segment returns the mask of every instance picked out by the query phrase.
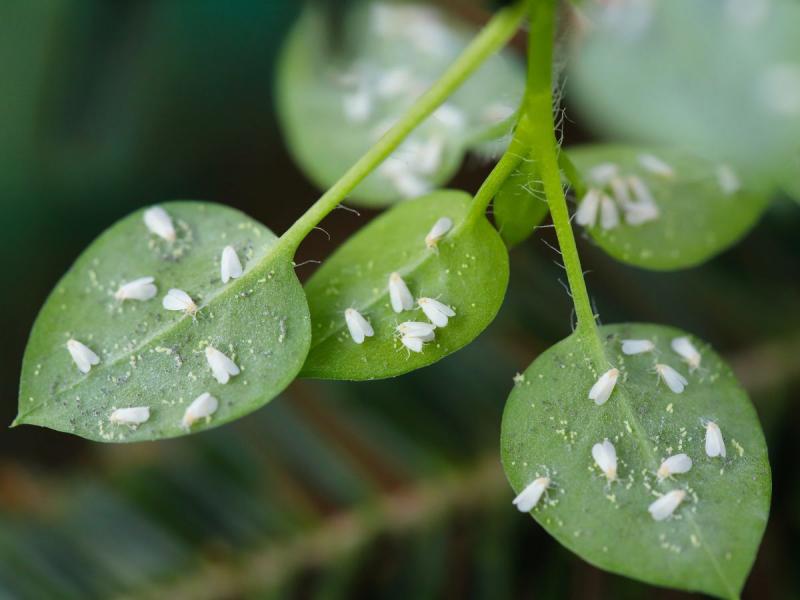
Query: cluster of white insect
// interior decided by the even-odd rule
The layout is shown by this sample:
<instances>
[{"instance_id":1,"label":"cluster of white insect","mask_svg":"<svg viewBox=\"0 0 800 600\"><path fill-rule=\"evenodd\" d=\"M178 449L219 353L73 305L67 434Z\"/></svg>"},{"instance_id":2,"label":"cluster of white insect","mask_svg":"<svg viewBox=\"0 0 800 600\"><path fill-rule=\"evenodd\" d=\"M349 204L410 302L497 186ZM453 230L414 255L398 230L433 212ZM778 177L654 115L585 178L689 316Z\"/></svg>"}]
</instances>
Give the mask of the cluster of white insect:
<instances>
[{"instance_id":1,"label":"cluster of white insect","mask_svg":"<svg viewBox=\"0 0 800 600\"><path fill-rule=\"evenodd\" d=\"M683 336L675 338L671 341L671 348L688 365L690 373L699 368L702 358L700 353L688 337ZM682 393L688 384L688 380L679 372L671 366L661 363L656 363L653 368L660 378L673 393ZM590 391L589 398L594 400L599 404L605 403L613 390L618 373L614 373L617 369L612 369L600 377ZM622 344L622 352L627 355L635 355L653 352L656 348L655 343L647 339L623 339Z\"/></svg>"},{"instance_id":2,"label":"cluster of white insect","mask_svg":"<svg viewBox=\"0 0 800 600\"><path fill-rule=\"evenodd\" d=\"M435 340L435 328L445 328L450 320L456 313L451 307L433 298L419 297L415 304L421 309L430 322L408 321L401 323L395 328L400 337L401 343L409 350L416 353L423 352L424 344ZM415 301L413 295L399 272L393 272L389 275L388 284L389 299L393 312L398 313L414 310ZM368 320L355 308L347 308L344 313L346 325L353 341L358 344L362 344L366 338L374 336L374 329ZM425 238L426 248L435 250L440 242L453 227L453 220L447 217L440 217L435 223Z\"/></svg>"},{"instance_id":3,"label":"cluster of white insect","mask_svg":"<svg viewBox=\"0 0 800 600\"><path fill-rule=\"evenodd\" d=\"M660 211L649 187L642 178L636 175L622 176L618 165L611 163L603 163L591 169L589 175L592 185L583 197L575 214L576 223L585 227L593 227L599 223L603 230L612 230L621 224L620 209L623 213L625 222L630 225L637 226L658 219L660 215ZM650 174L669 179L675 175L671 167L656 156L646 154L639 157L640 164Z\"/></svg>"},{"instance_id":4,"label":"cluster of white insect","mask_svg":"<svg viewBox=\"0 0 800 600\"><path fill-rule=\"evenodd\" d=\"M121 284L114 294L115 299L119 301L148 301L154 298L158 292L154 276L145 276ZM171 216L161 207L151 207L143 212L143 222L151 233L171 243L177 239L176 230ZM224 353L210 345L205 350L206 359L214 378L221 384L225 384L234 376L240 374L240 368ZM193 401L186 410L181 423L184 428L190 428L193 423L202 418L210 418L218 407L218 400L208 393L204 393ZM70 339L65 346L78 369L84 374L88 374L92 367L100 363L100 357L85 344L74 339ZM125 425L134 428L150 420L150 408L146 406L115 408L109 416L109 421L116 425ZM172 287L162 299L162 305L165 310L180 311L190 315L195 315L199 308L188 292ZM220 260L220 277L224 285L231 280L243 276L243 267L233 246L229 245L223 248Z\"/></svg>"},{"instance_id":5,"label":"cluster of white insect","mask_svg":"<svg viewBox=\"0 0 800 600\"><path fill-rule=\"evenodd\" d=\"M638 226L658 219L661 213L654 196L644 179L637 175L623 175L618 164L607 162L598 164L589 170L588 177L591 184L581 200L575 214L576 224L586 227L595 227L598 223L603 230L613 230L621 224L620 209L623 214L625 223L632 226ZM662 159L652 154L642 154L637 157L640 167L651 177L669 180L674 178L676 174L674 168ZM720 163L715 170L717 184L724 195L731 196L740 190L741 183L736 173L730 165Z\"/></svg>"},{"instance_id":6,"label":"cluster of white insect","mask_svg":"<svg viewBox=\"0 0 800 600\"><path fill-rule=\"evenodd\" d=\"M604 475L609 484L618 479L618 459L616 446L606 438L592 446L591 453L594 462ZM682 489L674 489L660 496L648 506L648 510L654 520L659 521L669 518L686 498L687 492ZM531 512L551 483L550 478L540 477L525 487L512 503L522 512ZM694 462L686 453L678 453L665 458L656 471L657 481L662 482L676 475L688 473L692 468ZM616 386L620 373L618 369L612 368L601 375L589 391L589 398L601 406L609 399ZM705 419L702 423L705 430L705 453L709 458L726 457L726 449L722 433L718 423ZM687 364L691 372L700 367L702 356L688 337L682 336L671 340L671 347ZM682 393L688 381L668 365L656 364L655 368L661 378L674 393ZM622 350L625 355L635 355L656 351L656 343L647 339L623 339Z\"/></svg>"},{"instance_id":7,"label":"cluster of white insect","mask_svg":"<svg viewBox=\"0 0 800 600\"><path fill-rule=\"evenodd\" d=\"M342 115L347 122L366 129L375 142L392 127L399 115L428 89L432 80L405 65L385 65L362 57L350 65L331 74L331 81L340 88ZM431 190L448 151L448 140L460 138L471 121L468 113L452 103L444 103L435 110L428 121L400 146L378 169L378 175L388 181L403 199L417 197ZM459 52L463 44L459 34L452 31L444 21L444 14L437 8L415 3L378 2L370 5L368 35L379 37L382 43L400 42L406 54L409 48L432 61L446 63ZM473 120L483 126L494 125L507 119L515 112L513 106L494 102Z\"/></svg>"}]
</instances>

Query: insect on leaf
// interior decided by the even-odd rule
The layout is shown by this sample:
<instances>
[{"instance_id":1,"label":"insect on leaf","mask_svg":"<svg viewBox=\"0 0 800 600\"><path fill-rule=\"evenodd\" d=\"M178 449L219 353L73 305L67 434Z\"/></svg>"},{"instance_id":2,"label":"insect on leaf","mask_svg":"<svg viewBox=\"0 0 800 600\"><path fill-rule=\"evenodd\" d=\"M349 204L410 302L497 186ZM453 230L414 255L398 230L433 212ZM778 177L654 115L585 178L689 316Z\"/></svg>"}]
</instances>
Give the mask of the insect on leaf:
<instances>
[{"instance_id":1,"label":"insect on leaf","mask_svg":"<svg viewBox=\"0 0 800 600\"><path fill-rule=\"evenodd\" d=\"M589 191L578 199L575 218L576 223L587 226L591 236L608 254L625 263L654 270L673 270L697 265L709 259L732 245L754 226L769 202L768 195L748 191L734 169L728 165L702 159L680 150L617 145L588 145L569 149L568 154L580 172ZM594 219L588 224L581 217L582 210L588 212L584 202L599 202L594 212Z\"/></svg>"},{"instance_id":2,"label":"insect on leaf","mask_svg":"<svg viewBox=\"0 0 800 600\"><path fill-rule=\"evenodd\" d=\"M531 160L526 160L510 175L497 194L493 203L493 211L494 219L500 234L509 248L519 244L530 236L538 225L544 220L549 211L548 206L540 180L536 163Z\"/></svg>"},{"instance_id":3,"label":"insect on leaf","mask_svg":"<svg viewBox=\"0 0 800 600\"><path fill-rule=\"evenodd\" d=\"M440 191L395 206L363 228L337 250L308 281L305 286L312 318L312 346L301 375L309 377L360 380L392 377L433 363L470 342L491 323L503 300L508 281L508 254L496 231L483 216L472 223L465 221L471 197L460 191ZM455 315L448 318L446 326L434 328L432 340L422 343L420 352L409 350L403 344L396 327L405 322L430 323L429 317L415 302L409 311L394 312L388 289L390 275L396 272L402 278L414 299L431 298L451 308ZM375 334L356 344L348 330L344 311L353 307L366 319ZM452 226L435 245L428 246L425 241L435 224L442 218L451 219Z\"/></svg>"},{"instance_id":4,"label":"insect on leaf","mask_svg":"<svg viewBox=\"0 0 800 600\"><path fill-rule=\"evenodd\" d=\"M322 188L330 187L365 151L372 147L417 98L435 82L472 39L475 30L428 4L400 2L357 2L333 20L314 3L309 3L287 40L280 63L277 88L279 118L291 153L309 177ZM364 205L384 206L403 199L420 196L446 183L458 168L467 149L491 153L504 149L524 87L524 69L508 53L492 56L373 173L368 176L351 195L351 200ZM506 139L496 147L495 139Z\"/></svg>"},{"instance_id":5,"label":"insect on leaf","mask_svg":"<svg viewBox=\"0 0 800 600\"><path fill-rule=\"evenodd\" d=\"M550 477L550 487L532 511L533 517L562 544L597 567L651 583L702 592L725 598L736 598L753 563L767 521L771 493L770 470L764 437L755 410L730 369L707 344L690 337L687 345L698 352L694 370L672 345L694 357L674 341L688 335L673 328L648 324L622 324L601 327L602 344L589 344L577 332L540 355L516 381L503 415L501 439L503 465L512 486L518 493L538 477ZM619 369L619 377L608 400L600 406L587 396L602 373L611 368ZM676 490L681 501L670 516L654 508L658 521L648 511L658 497ZM668 365L688 382L681 393L675 393L659 375L656 365ZM725 456L708 456L706 431L718 426L726 447ZM609 448L592 448L606 440L614 447L616 471L611 479L595 464L596 457L608 468ZM660 479L657 474L665 458L686 453L668 463L678 472ZM632 344L640 353L626 356L622 351L622 340L650 341L654 345Z\"/></svg>"},{"instance_id":6,"label":"insect on leaf","mask_svg":"<svg viewBox=\"0 0 800 600\"><path fill-rule=\"evenodd\" d=\"M168 240L148 230L140 210L121 220L94 241L57 285L37 317L25 354L20 388L18 424L40 425L99 441L124 442L168 438L226 423L261 407L292 381L305 359L310 339L309 315L302 288L294 273L291 254L271 231L237 210L216 204L197 202L173 202L162 205L166 215L149 215L151 226ZM226 268L234 278L222 284L220 262L224 247L231 246L244 270ZM150 410L131 413L146 419L141 424L113 422L111 415L118 409L144 407ZM200 402L194 423L183 424L186 408L205 392L214 397ZM73 343L76 361L67 347L68 340L76 340L97 357L96 364L78 366L79 360L92 355ZM167 310L162 302L179 309L185 305L188 310ZM230 379L223 386L217 378Z\"/></svg>"}]
</instances>

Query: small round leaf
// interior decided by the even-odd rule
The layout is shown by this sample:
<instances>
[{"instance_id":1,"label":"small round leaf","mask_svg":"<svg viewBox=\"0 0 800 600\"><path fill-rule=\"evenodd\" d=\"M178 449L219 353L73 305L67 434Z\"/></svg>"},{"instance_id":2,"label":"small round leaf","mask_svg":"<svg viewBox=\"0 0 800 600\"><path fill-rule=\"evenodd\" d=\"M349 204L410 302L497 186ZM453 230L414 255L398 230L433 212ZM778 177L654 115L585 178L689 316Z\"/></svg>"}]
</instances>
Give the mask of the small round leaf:
<instances>
[{"instance_id":1,"label":"small round leaf","mask_svg":"<svg viewBox=\"0 0 800 600\"><path fill-rule=\"evenodd\" d=\"M466 220L471 199L469 195L458 191L440 191L395 206L364 227L336 251L305 284L311 313L313 338L310 352L301 374L307 377L359 380L392 377L433 363L467 344L489 325L502 304L508 281L509 269L507 252L497 232L482 215L473 222ZM389 276L394 272L399 273L415 299L428 297L450 306L455 313L446 326L435 330L435 340L425 343L420 353L408 351L402 344L395 327L404 321L429 322L416 303L412 309L397 313L392 309L388 289ZM369 322L375 334L358 345L348 332L343 311L355 307ZM432 249L426 245L426 235L441 217L452 219L453 227Z\"/></svg>"},{"instance_id":2,"label":"small round leaf","mask_svg":"<svg viewBox=\"0 0 800 600\"><path fill-rule=\"evenodd\" d=\"M321 11L317 3L309 3L288 38L280 62L277 86L278 114L290 150L307 175L322 188L328 188L380 138L414 101L440 77L475 35L474 29L430 5L410 3L355 2L335 20ZM466 151L498 152L493 141L509 133L514 113L524 90L524 68L506 52L491 57L374 172L367 177L351 195L351 200L364 205L380 206L421 195L448 182L458 168Z\"/></svg>"},{"instance_id":3,"label":"small round leaf","mask_svg":"<svg viewBox=\"0 0 800 600\"><path fill-rule=\"evenodd\" d=\"M698 591L726 598L736 598L753 563L767 521L771 490L767 450L756 412L731 370L706 343L690 338L701 357L700 366L692 371L670 345L673 339L688 335L673 328L647 324L622 324L601 327L602 342L588 343L577 332L540 355L516 381L504 411L501 439L503 464L512 487L519 493L538 476L549 476L552 483L545 496L532 511L532 516L562 544L597 567L658 585ZM657 497L672 490L685 490L686 497L669 518L657 522L647 510ZM610 482L595 463L591 448L607 439L614 445L617 457L616 479ZM608 401L599 406L587 396L600 374L613 367L620 369L619 379ZM659 480L657 472L664 459L684 452L693 462L689 471ZM719 426L726 446L726 457L708 457L705 446L706 424L711 420ZM673 393L656 374L655 364L669 364L689 381L682 393ZM630 339L652 341L654 350L636 355L623 355L620 342Z\"/></svg>"},{"instance_id":4,"label":"small round leaf","mask_svg":"<svg viewBox=\"0 0 800 600\"><path fill-rule=\"evenodd\" d=\"M732 245L754 226L768 204L769 196L750 192L744 188L737 172L728 165L715 163L675 149L614 145L588 145L569 149L569 156L580 172L588 188L603 192L612 204L618 221L613 227L603 227L602 207L598 212L594 226L589 227L590 235L608 254L625 263L653 270L672 270L690 267L702 263ZM644 185L655 206L653 217L637 223L631 216L649 200L637 196L635 180ZM614 182L623 186L628 199L615 191ZM578 198L579 207L584 198Z\"/></svg>"},{"instance_id":5,"label":"small round leaf","mask_svg":"<svg viewBox=\"0 0 800 600\"><path fill-rule=\"evenodd\" d=\"M172 219L177 236L173 242L149 233L140 210L121 220L94 241L57 285L37 317L25 354L20 389L18 424L36 424L99 441L124 442L169 438L219 425L260 408L292 381L305 359L310 340L310 320L303 290L295 275L291 254L271 231L240 212L224 206L199 202L173 202L162 205ZM224 385L214 378L204 350L209 344L233 360L241 371ZM181 426L185 409L196 398L207 391L218 400L218 409L207 419L200 419L188 429ZM116 294L122 284L144 277L152 277L158 293L149 300L117 299ZM163 308L162 299L171 287L185 291L199 308L195 315ZM244 269L243 275L222 284L219 264L223 248L231 245ZM69 339L77 340L97 355L100 361L85 374L78 368L66 346ZM115 408L149 407L149 419L137 426L110 422Z\"/></svg>"}]
</instances>

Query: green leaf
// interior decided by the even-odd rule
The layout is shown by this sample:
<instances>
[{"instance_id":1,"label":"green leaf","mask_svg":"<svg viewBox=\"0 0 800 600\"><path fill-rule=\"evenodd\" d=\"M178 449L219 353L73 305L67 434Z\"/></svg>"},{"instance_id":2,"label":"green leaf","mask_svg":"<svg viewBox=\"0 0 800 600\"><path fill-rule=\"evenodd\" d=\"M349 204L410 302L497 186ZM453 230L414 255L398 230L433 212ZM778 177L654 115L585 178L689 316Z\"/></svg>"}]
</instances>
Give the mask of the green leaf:
<instances>
[{"instance_id":1,"label":"green leaf","mask_svg":"<svg viewBox=\"0 0 800 600\"><path fill-rule=\"evenodd\" d=\"M503 464L511 484L518 493L537 476L549 476L553 482L544 500L531 512L535 519L563 545L598 567L658 585L699 591L726 598L736 598L753 562L766 524L771 494L770 471L765 442L755 410L730 369L706 343L692 339L702 356L701 366L692 373L670 346L672 339L687 335L675 328L646 324L622 324L601 327L602 345L573 334L538 357L516 382L504 412L501 440ZM618 480L608 483L592 459L592 446L607 438L614 444L618 458ZM687 490L687 497L669 519L656 522L647 511L657 495L676 489ZM609 401L598 407L587 395L599 375L613 366L622 372ZM727 447L727 458L708 458L704 448L704 419L718 423ZM656 472L664 458L681 452L694 461L690 472L657 482ZM655 375L655 362L670 365L689 379L682 394L673 393ZM655 351L628 357L620 352L622 339L648 339L655 343Z\"/></svg>"},{"instance_id":2,"label":"green leaf","mask_svg":"<svg viewBox=\"0 0 800 600\"><path fill-rule=\"evenodd\" d=\"M471 197L460 191L440 191L395 206L363 228L337 250L305 284L311 314L313 334L310 353L301 374L307 377L359 380L393 377L433 363L469 343L490 324L502 303L508 282L508 256L500 236L482 215L473 222L466 220ZM395 329L398 324L408 321L429 321L418 307L397 314L392 310L388 293L388 278L393 271L399 273L416 299L422 296L437 299L453 308L456 314L446 327L435 329L435 340L426 344L420 353L409 352L401 343ZM358 345L350 338L343 313L348 308L356 308L371 324L375 334ZM440 217L452 218L453 227L433 250L426 246L425 237Z\"/></svg>"},{"instance_id":3,"label":"green leaf","mask_svg":"<svg viewBox=\"0 0 800 600\"><path fill-rule=\"evenodd\" d=\"M528 238L547 215L549 211L535 161L531 160L526 160L516 169L502 186L494 200L493 207L493 215L500 234L510 249Z\"/></svg>"},{"instance_id":4,"label":"green leaf","mask_svg":"<svg viewBox=\"0 0 800 600\"><path fill-rule=\"evenodd\" d=\"M301 168L321 188L328 188L370 147L447 68L475 35L474 29L434 7L421 4L382 2L359 2L335 19L321 12L318 5L310 2L289 36L280 61L277 88L278 114L288 146ZM468 148L489 154L504 149L524 87L524 69L509 53L492 56L373 173L366 178L353 193L350 199L364 205L380 206L423 194L446 183L456 172ZM500 145L492 141L502 137Z\"/></svg>"},{"instance_id":5,"label":"green leaf","mask_svg":"<svg viewBox=\"0 0 800 600\"><path fill-rule=\"evenodd\" d=\"M187 405L204 392L210 392L220 403L212 418L196 422L191 431L203 430L236 419L264 405L292 381L304 361L310 341L310 322L304 293L294 273L291 251L271 231L235 209L203 202L174 202L163 205L175 224L177 239L171 243L147 232L142 211L131 214L103 233L80 257L54 289L37 318L24 357L16 424L35 424L101 441L124 442L166 438L186 434L180 423ZM209 344L228 355L242 370L224 386L212 376L204 351ZM154 277L158 292L150 301L117 300L114 295L121 283L147 276ZM162 298L171 287L187 291L199 308L196 317L162 308ZM110 423L109 416L115 408L149 406L151 418L136 428ZM100 362L84 375L72 360L65 343L73 337L98 354ZM244 268L244 275L223 285L220 276L220 256L224 246L232 244Z\"/></svg>"},{"instance_id":6,"label":"green leaf","mask_svg":"<svg viewBox=\"0 0 800 600\"><path fill-rule=\"evenodd\" d=\"M792 173L793 166L785 157L795 153L800 135L800 20L800 4L792 0L776 0L769 2L697 2L693 0L676 0L668 2L642 3L634 7L596 4L586 15L593 23L571 62L570 80L573 100L602 129L610 134L683 146L751 169L758 177L750 180L755 184Z\"/></svg>"},{"instance_id":7,"label":"green leaf","mask_svg":"<svg viewBox=\"0 0 800 600\"><path fill-rule=\"evenodd\" d=\"M619 145L590 145L570 149L568 153L588 186L604 191L615 201L620 225L604 230L599 214L596 224L588 230L594 240L609 254L620 261L640 267L657 270L681 269L702 263L732 245L755 225L770 200L767 195L746 190L739 179L740 175L729 166L706 160L677 149L640 147ZM613 193L612 185L592 175L593 168L610 164L616 165L620 177L637 176L648 188L657 206L658 216L652 220L636 225L627 223L625 206ZM646 169L641 162L649 156L658 159L673 171L673 175L658 175ZM630 186L626 186L633 201L637 200Z\"/></svg>"},{"instance_id":8,"label":"green leaf","mask_svg":"<svg viewBox=\"0 0 800 600\"><path fill-rule=\"evenodd\" d=\"M795 158L795 169L785 180L782 187L789 196L800 203L800 154L799 152Z\"/></svg>"}]
</instances>

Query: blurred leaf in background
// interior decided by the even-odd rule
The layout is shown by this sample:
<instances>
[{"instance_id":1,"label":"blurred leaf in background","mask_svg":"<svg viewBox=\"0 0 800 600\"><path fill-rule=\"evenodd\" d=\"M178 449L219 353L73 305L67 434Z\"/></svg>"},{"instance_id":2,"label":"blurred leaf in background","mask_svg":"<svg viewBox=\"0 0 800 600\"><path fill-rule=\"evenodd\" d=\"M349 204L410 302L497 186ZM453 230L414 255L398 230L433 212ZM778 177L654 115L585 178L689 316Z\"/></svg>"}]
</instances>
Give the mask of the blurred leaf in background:
<instances>
[{"instance_id":1,"label":"blurred leaf in background","mask_svg":"<svg viewBox=\"0 0 800 600\"><path fill-rule=\"evenodd\" d=\"M723 0L718 2L627 0L611 3L587 3L587 14L591 22L586 37L578 42L571 66L571 86L582 112L605 133L682 145L715 159L730 161L766 185L797 178L797 163L786 158L800 152L800 6L795 0Z\"/></svg>"},{"instance_id":2,"label":"blurred leaf in background","mask_svg":"<svg viewBox=\"0 0 800 600\"><path fill-rule=\"evenodd\" d=\"M146 445L102 446L43 429L20 427L0 435L0 597L18 598L445 597L512 598L689 598L601 572L573 556L511 506L512 493L500 470L498 438L502 408L515 372L570 331L570 301L558 283L563 276L554 253L537 239L556 240L542 227L536 239L512 251L510 292L496 322L477 341L456 355L409 376L376 383L299 382L265 408L229 426L191 438ZM279 233L316 198L317 190L296 170L276 132L270 87L278 48L300 6L293 0L245 3L147 1L126 3L43 0L0 5L2 80L0 188L4 211L1 238L8 287L2 299L2 414L7 424L14 416L22 349L34 318L54 282L100 231L136 207L183 196L232 204ZM772 207L747 239L700 268L668 274L641 271L615 263L586 238L581 249L595 303L606 322L633 320L673 324L710 340L731 365L753 399L767 437L774 474L774 496L770 523L744 598L783 598L800 596L800 487L796 475L800 421L796 418L800 385L800 284L795 273L800 251L797 204L783 201ZM321 235L308 239L297 262L323 257L369 219L338 211L324 223L334 242ZM460 172L453 186L473 191L485 173L473 166ZM566 121L565 142L586 142L586 134Z\"/></svg>"}]
</instances>

